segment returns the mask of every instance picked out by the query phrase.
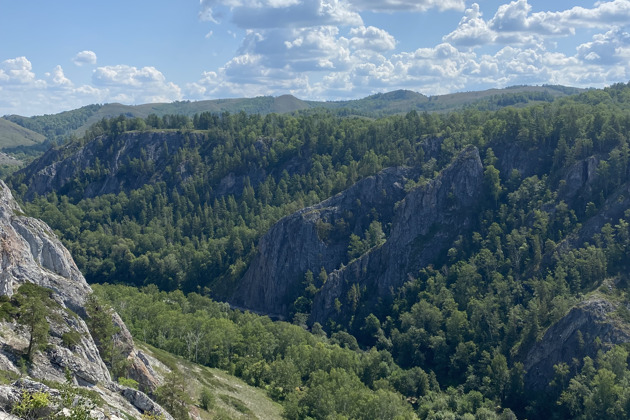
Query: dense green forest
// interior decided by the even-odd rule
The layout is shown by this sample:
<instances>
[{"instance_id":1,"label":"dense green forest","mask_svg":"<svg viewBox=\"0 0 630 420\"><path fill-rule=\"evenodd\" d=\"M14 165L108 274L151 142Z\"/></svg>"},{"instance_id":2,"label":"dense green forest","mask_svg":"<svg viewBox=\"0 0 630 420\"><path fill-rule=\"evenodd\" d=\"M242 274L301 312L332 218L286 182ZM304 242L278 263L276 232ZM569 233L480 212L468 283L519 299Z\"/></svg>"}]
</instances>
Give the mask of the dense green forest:
<instances>
[{"instance_id":1,"label":"dense green forest","mask_svg":"<svg viewBox=\"0 0 630 420\"><path fill-rule=\"evenodd\" d=\"M507 106L520 106L540 102L551 102L556 98L579 93L582 89L553 85L541 86L514 86L503 89L494 89L478 92L466 92L428 97L416 92L402 90L378 94L355 100L339 101L304 101L289 95L276 97L264 96L253 98L224 99L201 101L177 101L170 103L145 104L132 106L115 103L89 105L73 110L59 113L26 117L18 115L7 115L1 118L43 135L46 140L45 146L52 144L61 144L74 136L81 137L87 128L100 119L124 115L130 118L145 118L152 113L160 117L167 115L184 115L189 117L206 112L220 113L225 112L243 112L250 114L290 113L295 112L310 113L325 109L339 115L359 115L369 117L381 117L415 110L419 112L444 112L469 107L494 110ZM41 154L47 147L31 147L11 149L11 153ZM0 124L0 131L7 129Z\"/></svg>"},{"instance_id":2,"label":"dense green forest","mask_svg":"<svg viewBox=\"0 0 630 420\"><path fill-rule=\"evenodd\" d=\"M89 282L121 284L138 287L106 286L96 288L121 314L137 338L198 362L223 368L263 388L284 404L287 418L405 418L414 414L422 418L512 418L626 418L630 414L628 349L601 345L599 354L555 366L555 377L544 392L525 388L523 360L547 330L577 304L597 297L620 303L615 318L621 323L629 321L628 303L630 235L629 177L630 86L622 84L528 107L491 110L470 109L446 114L410 113L374 119L343 116L325 111L299 115L198 114L191 118L179 115L150 115L147 119L119 117L96 123L83 138L59 149L63 158L88 145L97 159L58 189L43 196L29 196L32 179L22 170L7 181L24 199L24 211L49 223L59 234ZM349 315L344 323L306 325L313 296L326 280L327 272L305 273L302 294L293 304L293 326L234 310L207 297L225 297L241 277L256 250L257 240L281 217L322 200L387 167L403 165L419 167L418 178L407 181L406 189L416 188L431 179L468 145L477 146L484 162L484 198L472 231L461 235L436 263L424 268L378 307L362 308L360 289L338 303ZM89 187L111 176L110 162L127 136L160 131L179 134L180 144L164 144L158 156L130 158L117 171L121 193L94 195ZM348 237L347 261L375 246L388 234L388 227L375 224L361 235L334 229ZM139 188L128 187L135 178L150 180Z\"/></svg>"}]
</instances>

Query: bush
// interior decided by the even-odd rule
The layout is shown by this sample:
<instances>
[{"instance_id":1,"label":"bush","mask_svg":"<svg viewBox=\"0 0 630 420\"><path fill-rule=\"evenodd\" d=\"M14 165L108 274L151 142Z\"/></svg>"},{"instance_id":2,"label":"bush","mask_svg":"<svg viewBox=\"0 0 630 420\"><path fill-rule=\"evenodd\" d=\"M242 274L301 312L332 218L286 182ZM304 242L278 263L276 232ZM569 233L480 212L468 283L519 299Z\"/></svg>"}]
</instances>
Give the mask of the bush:
<instances>
[{"instance_id":1,"label":"bush","mask_svg":"<svg viewBox=\"0 0 630 420\"><path fill-rule=\"evenodd\" d=\"M200 395L199 402L199 407L207 411L213 408L215 404L215 399L214 395L210 392L210 390L206 388L203 388Z\"/></svg>"},{"instance_id":2,"label":"bush","mask_svg":"<svg viewBox=\"0 0 630 420\"><path fill-rule=\"evenodd\" d=\"M123 377L119 377L117 381L120 385L135 389L138 389L138 382L133 379Z\"/></svg>"},{"instance_id":3,"label":"bush","mask_svg":"<svg viewBox=\"0 0 630 420\"><path fill-rule=\"evenodd\" d=\"M74 348L80 342L82 337L81 333L80 333L76 331L71 331L64 333L62 336L62 341L64 346L68 348Z\"/></svg>"},{"instance_id":4,"label":"bush","mask_svg":"<svg viewBox=\"0 0 630 420\"><path fill-rule=\"evenodd\" d=\"M36 392L32 394L25 390L24 389L21 400L12 407L12 414L22 418L28 419L41 417L51 404L50 395L45 392Z\"/></svg>"}]
</instances>

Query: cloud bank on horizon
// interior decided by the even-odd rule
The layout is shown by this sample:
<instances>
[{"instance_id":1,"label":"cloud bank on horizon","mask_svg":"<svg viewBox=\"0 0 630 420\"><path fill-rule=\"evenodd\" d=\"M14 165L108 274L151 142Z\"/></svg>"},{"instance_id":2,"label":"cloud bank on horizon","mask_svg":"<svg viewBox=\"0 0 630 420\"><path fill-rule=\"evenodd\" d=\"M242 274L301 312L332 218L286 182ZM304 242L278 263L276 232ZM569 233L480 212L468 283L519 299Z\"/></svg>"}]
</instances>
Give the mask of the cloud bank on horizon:
<instances>
[{"instance_id":1,"label":"cloud bank on horizon","mask_svg":"<svg viewBox=\"0 0 630 420\"><path fill-rule=\"evenodd\" d=\"M58 60L73 63L72 71L90 71L89 80L80 83L71 80L60 64L49 71L35 71L37 56L0 57L0 115L15 113L26 115L57 112L93 103L118 102L130 104L270 95L292 94L303 99L350 99L396 89L409 89L432 95L521 84L559 84L584 87L598 87L630 80L630 0L597 1L588 6L568 6L558 10L534 11L535 0L499 1L493 9L462 0L200 0L197 16L191 16L191 22L205 27L206 37L210 42L221 31L241 38L239 47L223 62L208 61L203 72L194 80L181 79L172 72L166 74L151 64L151 57L145 57L147 65L142 67L118 63L104 63L95 51L84 49ZM406 38L405 29L391 24L399 16L439 16L446 14L459 18L450 28L435 24L422 30L433 34L434 44L424 45L419 38L416 49L400 47L415 42Z\"/></svg>"}]
</instances>

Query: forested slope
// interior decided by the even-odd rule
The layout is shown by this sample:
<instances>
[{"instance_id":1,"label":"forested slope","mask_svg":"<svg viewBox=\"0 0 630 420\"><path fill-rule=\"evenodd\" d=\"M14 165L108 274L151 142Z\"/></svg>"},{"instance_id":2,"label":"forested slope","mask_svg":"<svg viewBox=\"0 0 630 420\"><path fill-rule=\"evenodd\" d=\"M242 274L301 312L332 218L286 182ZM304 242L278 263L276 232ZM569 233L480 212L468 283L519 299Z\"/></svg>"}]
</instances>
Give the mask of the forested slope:
<instances>
[{"instance_id":1,"label":"forested slope","mask_svg":"<svg viewBox=\"0 0 630 420\"><path fill-rule=\"evenodd\" d=\"M264 255L264 234L270 235L295 212L338 194L337 203L347 202L357 181L365 182L386 167L402 176L391 210L379 211L377 205L344 204L327 213L336 217L303 219L314 226L320 245L335 250L334 265L310 265L288 258L277 263L306 268L289 280L291 293L276 296L288 321L321 332L322 325L333 342L353 346L353 335L363 350L374 348L386 360L380 380L365 379L358 369L354 374L370 390L387 389L421 401L414 407L420 417L431 417L437 412L474 413L482 407L497 415L507 406L521 418L625 416L629 413L627 350L612 345L626 343L630 238L630 181L629 177L630 87L621 84L544 104L493 111L468 110L440 115L411 113L378 119L345 118L325 112L296 116L281 115L211 114L104 120L90 129L85 138L50 152L8 180L26 201L24 208L58 230L89 281L158 286L161 290L180 290L227 298L238 288L248 267ZM413 210L427 206L438 215L457 208L458 194L446 176L462 154L478 153L479 166L474 216L465 222L450 221L444 248L420 264L421 249L445 229L430 218L406 219L412 230L397 222L415 196L445 198L420 200ZM409 262L379 294L365 280L376 273L369 263L346 278L349 269L379 255L403 255ZM291 392L276 397L286 402L288 417L326 417L308 404L305 394ZM313 392L319 382L339 381L336 362L300 373L302 384ZM398 370L428 374L430 388L400 386L392 374ZM147 339L184 355L185 341L147 330ZM321 296L332 296L326 316L315 315ZM572 343L574 352L557 353L562 343ZM336 284L344 285L335 296L325 292ZM253 358L269 365L274 360L264 355ZM314 240L312 236L297 235L293 242ZM246 377L235 362L227 367ZM261 386L273 387L273 379L262 379ZM391 240L415 232L406 242ZM128 322L147 316L130 313ZM298 363L302 356L290 355L291 363ZM193 313L183 305L172 309ZM152 298L156 304L172 298ZM291 255L281 249L273 255ZM253 288L257 283L245 275Z\"/></svg>"},{"instance_id":2,"label":"forested slope","mask_svg":"<svg viewBox=\"0 0 630 420\"><path fill-rule=\"evenodd\" d=\"M326 109L345 115L357 115L376 117L408 112L412 110L421 111L450 111L468 106L483 109L497 109L509 106L523 106L530 103L551 102L556 98L579 93L583 89L551 85L542 86L514 86L503 89L492 89L484 91L466 92L435 96L430 98L416 92L401 90L373 95L360 99L341 101L304 101L291 95L209 100L201 101L177 101L170 103L153 103L138 105L125 105L117 103L95 104L59 113L26 117L18 115L7 115L0 119L0 139L12 134L13 129L3 126L1 120L12 122L30 131L41 134L50 142L61 143L71 135L81 138L90 126L104 118L108 119L123 115L129 118L145 118L152 114L162 117L166 115L182 115L190 117L206 112L216 113L244 111L248 114L293 113L303 111L308 112Z\"/></svg>"}]
</instances>

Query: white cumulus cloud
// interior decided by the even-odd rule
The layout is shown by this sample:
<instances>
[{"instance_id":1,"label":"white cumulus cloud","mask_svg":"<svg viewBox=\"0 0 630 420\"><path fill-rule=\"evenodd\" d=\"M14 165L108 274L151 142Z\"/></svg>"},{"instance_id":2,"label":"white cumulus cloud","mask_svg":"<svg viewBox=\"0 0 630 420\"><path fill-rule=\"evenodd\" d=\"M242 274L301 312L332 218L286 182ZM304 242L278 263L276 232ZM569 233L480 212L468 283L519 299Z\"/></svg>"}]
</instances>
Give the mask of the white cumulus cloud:
<instances>
[{"instance_id":1,"label":"white cumulus cloud","mask_svg":"<svg viewBox=\"0 0 630 420\"><path fill-rule=\"evenodd\" d=\"M324 70L331 71L338 71L347 67L350 53L347 39L339 36L339 29L334 26L320 26L322 27L295 29L276 29L258 32L251 32L246 36L237 56L225 66L230 69L238 68L243 69L238 72L242 75L248 73L253 64L249 62L241 65L244 60L251 60L251 57L257 57L256 69L251 71L259 72L261 67L269 69L281 69L291 72L316 71ZM284 73L281 77L288 77ZM231 72L227 74L235 74Z\"/></svg>"},{"instance_id":2,"label":"white cumulus cloud","mask_svg":"<svg viewBox=\"0 0 630 420\"><path fill-rule=\"evenodd\" d=\"M93 51L85 50L76 54L72 61L76 65L80 67L84 65L96 65L97 61L97 56Z\"/></svg>"},{"instance_id":3,"label":"white cumulus cloud","mask_svg":"<svg viewBox=\"0 0 630 420\"><path fill-rule=\"evenodd\" d=\"M158 84L166 82L163 74L155 68L150 66L139 69L132 66L120 65L110 66L98 67L93 74L93 80L96 85L122 85L139 87L147 83Z\"/></svg>"},{"instance_id":4,"label":"white cumulus cloud","mask_svg":"<svg viewBox=\"0 0 630 420\"><path fill-rule=\"evenodd\" d=\"M575 7L566 10L553 12L549 11L537 12L532 13L532 7L527 0L515 0L499 6L493 17L489 20L483 19L479 4L474 3L465 12L456 29L444 36L443 40L457 46L468 47L476 47L490 44L531 46L542 43L554 37L565 37L575 35L577 30L588 28L609 28L615 25L627 25L630 21L630 0L620 0L596 2L593 8Z\"/></svg>"},{"instance_id":5,"label":"white cumulus cloud","mask_svg":"<svg viewBox=\"0 0 630 420\"><path fill-rule=\"evenodd\" d=\"M344 0L201 0L199 16L201 20L219 23L227 16L233 23L242 28L276 28L283 27L302 28L323 25L357 25L362 23L360 15L356 12L350 9L350 5Z\"/></svg>"},{"instance_id":6,"label":"white cumulus cloud","mask_svg":"<svg viewBox=\"0 0 630 420\"><path fill-rule=\"evenodd\" d=\"M551 18L571 26L576 27L603 28L609 27L612 25L627 25L630 20L630 0L614 0L612 1L598 1L592 9L589 9L577 6L562 12L548 12L545 14Z\"/></svg>"},{"instance_id":7,"label":"white cumulus cloud","mask_svg":"<svg viewBox=\"0 0 630 420\"><path fill-rule=\"evenodd\" d=\"M347 4L338 0L302 0L293 4L282 5L281 7L252 7L248 5L232 8L232 20L238 27L249 29L274 28L305 28L326 25L362 25L362 20L359 14L349 9Z\"/></svg>"},{"instance_id":8,"label":"white cumulus cloud","mask_svg":"<svg viewBox=\"0 0 630 420\"><path fill-rule=\"evenodd\" d=\"M158 70L154 67L150 66L139 68L133 66L123 65L117 65L113 66L105 66L95 69L92 78L94 85L105 87L108 91L108 96L119 102L130 103L169 102L182 99L182 92L178 85L166 81L166 77Z\"/></svg>"},{"instance_id":9,"label":"white cumulus cloud","mask_svg":"<svg viewBox=\"0 0 630 420\"><path fill-rule=\"evenodd\" d=\"M614 28L603 34L596 34L593 38L593 42L584 43L577 47L578 57L587 62L592 63L608 65L624 62L627 63L630 56L630 34L618 28Z\"/></svg>"},{"instance_id":10,"label":"white cumulus cloud","mask_svg":"<svg viewBox=\"0 0 630 420\"><path fill-rule=\"evenodd\" d=\"M398 11L423 12L430 9L447 10L465 10L465 0L350 0L353 7L358 10L381 11L386 11L391 12Z\"/></svg>"},{"instance_id":11,"label":"white cumulus cloud","mask_svg":"<svg viewBox=\"0 0 630 420\"><path fill-rule=\"evenodd\" d=\"M350 29L350 45L354 48L360 50L370 50L382 52L392 50L396 47L396 41L394 37L385 30L372 26L366 27L362 26Z\"/></svg>"},{"instance_id":12,"label":"white cumulus cloud","mask_svg":"<svg viewBox=\"0 0 630 420\"><path fill-rule=\"evenodd\" d=\"M477 3L473 3L470 8L466 10L464 17L460 21L456 30L443 37L443 40L454 45L469 47L488 44L496 39L496 33L489 28L488 24L482 17L479 5Z\"/></svg>"},{"instance_id":13,"label":"white cumulus cloud","mask_svg":"<svg viewBox=\"0 0 630 420\"><path fill-rule=\"evenodd\" d=\"M25 57L23 56L12 59L8 59L0 62L0 83L9 84L28 84L36 82L35 74L32 70L32 63Z\"/></svg>"},{"instance_id":14,"label":"white cumulus cloud","mask_svg":"<svg viewBox=\"0 0 630 420\"><path fill-rule=\"evenodd\" d=\"M45 73L50 85L54 87L72 87L73 83L66 77L62 68L59 64L51 71L53 72Z\"/></svg>"}]
</instances>

